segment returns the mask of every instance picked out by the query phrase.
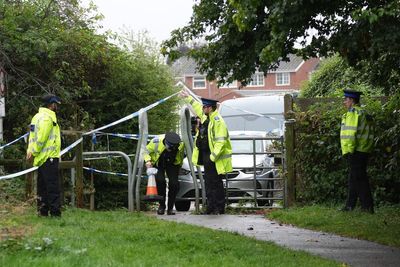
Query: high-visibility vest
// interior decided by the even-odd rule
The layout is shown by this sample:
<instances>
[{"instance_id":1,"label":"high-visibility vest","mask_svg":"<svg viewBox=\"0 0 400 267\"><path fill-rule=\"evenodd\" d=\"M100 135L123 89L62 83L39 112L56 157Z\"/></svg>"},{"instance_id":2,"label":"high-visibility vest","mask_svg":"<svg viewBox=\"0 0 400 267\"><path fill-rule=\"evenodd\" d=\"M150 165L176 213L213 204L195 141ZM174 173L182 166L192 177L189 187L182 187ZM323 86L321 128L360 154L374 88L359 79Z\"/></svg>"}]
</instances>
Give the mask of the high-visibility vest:
<instances>
[{"instance_id":1,"label":"high-visibility vest","mask_svg":"<svg viewBox=\"0 0 400 267\"><path fill-rule=\"evenodd\" d=\"M374 131L372 122L367 118L367 114L363 109L356 105L349 109L342 117L340 136L342 153L344 155L348 153L353 153L356 151L369 153L372 151L374 139Z\"/></svg>"},{"instance_id":2,"label":"high-visibility vest","mask_svg":"<svg viewBox=\"0 0 400 267\"><path fill-rule=\"evenodd\" d=\"M218 174L225 174L230 172L233 170L232 165L232 148L227 127L223 119L219 114L217 110L215 110L209 115L208 136L208 141L210 152L210 160L215 162L216 168ZM197 116L201 119L201 123L204 123L207 119L207 115L203 114L202 104L194 99L190 96L189 96L184 99L188 103L192 106ZM199 149L196 145L193 150L192 159L193 164L198 165L199 153ZM199 132L196 132L196 139L198 138ZM198 143L195 140L194 144Z\"/></svg>"},{"instance_id":3,"label":"high-visibility vest","mask_svg":"<svg viewBox=\"0 0 400 267\"><path fill-rule=\"evenodd\" d=\"M57 120L55 112L47 108L41 107L36 115L32 119L30 126L29 143L28 148L28 152L31 152L34 157L33 166L40 166L49 158L60 158L61 141L60 130Z\"/></svg>"},{"instance_id":4,"label":"high-visibility vest","mask_svg":"<svg viewBox=\"0 0 400 267\"><path fill-rule=\"evenodd\" d=\"M165 137L165 134L161 135L159 135L154 138L150 141L146 147L146 152L145 150L144 158L145 162L150 161L155 165L158 163L159 158L166 148L163 141ZM178 149L178 151L175 158L174 165L182 165L184 157L184 143L180 142Z\"/></svg>"}]
</instances>

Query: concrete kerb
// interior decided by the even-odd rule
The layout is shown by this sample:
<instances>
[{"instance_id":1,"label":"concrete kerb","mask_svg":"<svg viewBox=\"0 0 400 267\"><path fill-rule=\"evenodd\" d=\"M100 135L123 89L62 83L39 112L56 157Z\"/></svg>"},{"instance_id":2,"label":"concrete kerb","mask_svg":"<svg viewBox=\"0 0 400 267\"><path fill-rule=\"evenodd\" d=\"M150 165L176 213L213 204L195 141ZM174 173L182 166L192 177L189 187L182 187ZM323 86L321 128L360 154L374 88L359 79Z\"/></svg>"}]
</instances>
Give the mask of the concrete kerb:
<instances>
[{"instance_id":1,"label":"concrete kerb","mask_svg":"<svg viewBox=\"0 0 400 267\"><path fill-rule=\"evenodd\" d=\"M188 213L178 213L174 216L155 216L159 219L200 226L218 230L233 232L237 233L260 240L271 241L279 245L296 250L302 250L325 258L332 259L338 262L348 264L351 266L373 266L395 267L400 266L400 249L378 244L373 242L343 237L336 235L304 229L298 228L291 226L279 224L273 221L266 219L261 215L195 215Z\"/></svg>"}]
</instances>

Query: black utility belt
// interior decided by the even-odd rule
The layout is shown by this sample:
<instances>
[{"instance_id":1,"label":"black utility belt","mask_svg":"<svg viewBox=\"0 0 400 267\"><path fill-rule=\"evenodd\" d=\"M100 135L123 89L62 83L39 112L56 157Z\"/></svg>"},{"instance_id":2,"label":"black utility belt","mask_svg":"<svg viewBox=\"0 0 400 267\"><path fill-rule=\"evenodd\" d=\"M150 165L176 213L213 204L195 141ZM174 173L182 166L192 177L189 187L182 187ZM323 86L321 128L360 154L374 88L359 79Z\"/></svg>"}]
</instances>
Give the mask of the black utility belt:
<instances>
[{"instance_id":1,"label":"black utility belt","mask_svg":"<svg viewBox=\"0 0 400 267\"><path fill-rule=\"evenodd\" d=\"M45 161L54 162L58 162L59 160L59 158L49 158Z\"/></svg>"}]
</instances>

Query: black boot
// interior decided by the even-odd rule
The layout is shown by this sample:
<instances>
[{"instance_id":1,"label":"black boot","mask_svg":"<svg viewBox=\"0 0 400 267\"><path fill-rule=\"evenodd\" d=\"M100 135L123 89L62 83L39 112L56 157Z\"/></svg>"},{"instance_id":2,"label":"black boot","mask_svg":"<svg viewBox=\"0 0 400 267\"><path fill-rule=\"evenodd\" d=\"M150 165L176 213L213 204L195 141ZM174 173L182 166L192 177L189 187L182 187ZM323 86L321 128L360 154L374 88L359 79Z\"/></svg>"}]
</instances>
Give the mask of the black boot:
<instances>
[{"instance_id":1,"label":"black boot","mask_svg":"<svg viewBox=\"0 0 400 267\"><path fill-rule=\"evenodd\" d=\"M158 216L159 215L163 215L165 212L165 206L159 206L158 210L157 211Z\"/></svg>"},{"instance_id":2,"label":"black boot","mask_svg":"<svg viewBox=\"0 0 400 267\"><path fill-rule=\"evenodd\" d=\"M167 215L175 215L175 212L171 209L172 210L167 210Z\"/></svg>"}]
</instances>

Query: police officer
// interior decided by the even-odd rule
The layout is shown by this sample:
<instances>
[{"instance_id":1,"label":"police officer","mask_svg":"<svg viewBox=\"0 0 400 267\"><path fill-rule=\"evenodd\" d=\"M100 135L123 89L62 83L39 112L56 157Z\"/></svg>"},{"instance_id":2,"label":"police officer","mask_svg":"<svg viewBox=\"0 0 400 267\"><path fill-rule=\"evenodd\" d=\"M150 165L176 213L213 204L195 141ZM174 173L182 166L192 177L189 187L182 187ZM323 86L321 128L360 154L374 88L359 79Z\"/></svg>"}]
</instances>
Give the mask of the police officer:
<instances>
[{"instance_id":1,"label":"police officer","mask_svg":"<svg viewBox=\"0 0 400 267\"><path fill-rule=\"evenodd\" d=\"M30 126L29 142L26 159L31 163L33 159L33 166L38 166L37 191L37 207L39 216L48 216L49 212L51 216L61 217L60 187L59 182L58 169L60 154L61 143L60 128L57 122L56 113L58 106L61 102L57 96L51 94L43 96L43 107L40 107L38 112L32 119Z\"/></svg>"},{"instance_id":2,"label":"police officer","mask_svg":"<svg viewBox=\"0 0 400 267\"><path fill-rule=\"evenodd\" d=\"M358 198L360 199L361 207L362 211L372 213L374 212L372 195L367 174L367 163L369 154L372 150L374 137L373 132L373 126L369 117L359 104L361 92L350 90L344 90L344 104L348 111L343 115L342 119L340 135L342 153L348 162L350 171L348 181L348 194L345 206L341 211L350 211L354 209Z\"/></svg>"},{"instance_id":3,"label":"police officer","mask_svg":"<svg viewBox=\"0 0 400 267\"><path fill-rule=\"evenodd\" d=\"M204 165L204 174L207 203L207 207L205 214L225 214L225 195L223 181L225 174L232 171L232 148L226 124L216 109L217 105L217 101L210 99L203 98L201 103L192 98L186 91L182 90L180 95L186 102L192 106L196 114L200 119L201 123L195 139L195 146L193 152L192 160L195 165Z\"/></svg>"},{"instance_id":4,"label":"police officer","mask_svg":"<svg viewBox=\"0 0 400 267\"><path fill-rule=\"evenodd\" d=\"M146 147L147 151L144 157L146 164L146 168L156 167L158 171L156 175L156 181L158 194L163 198L159 202L159 207L156 214L162 215L165 213L166 205L165 206L166 192L166 184L165 173L167 174L168 180L168 204L167 215L174 215L173 207L174 207L176 196L179 190L178 174L183 162L184 154L184 145L179 135L173 132L168 132L164 135L160 135L151 140Z\"/></svg>"}]
</instances>

